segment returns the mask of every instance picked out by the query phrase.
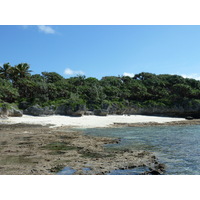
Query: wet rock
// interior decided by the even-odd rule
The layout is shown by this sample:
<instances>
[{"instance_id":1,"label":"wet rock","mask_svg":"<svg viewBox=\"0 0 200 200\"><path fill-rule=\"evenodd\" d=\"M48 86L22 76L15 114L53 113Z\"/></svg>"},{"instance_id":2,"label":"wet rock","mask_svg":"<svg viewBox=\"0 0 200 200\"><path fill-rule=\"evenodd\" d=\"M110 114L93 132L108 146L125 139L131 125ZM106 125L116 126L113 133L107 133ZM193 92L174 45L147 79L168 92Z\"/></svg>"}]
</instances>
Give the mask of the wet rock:
<instances>
[{"instance_id":1,"label":"wet rock","mask_svg":"<svg viewBox=\"0 0 200 200\"><path fill-rule=\"evenodd\" d=\"M150 171L150 174L153 175L160 175L160 172L156 171L157 170L154 170Z\"/></svg>"},{"instance_id":2,"label":"wet rock","mask_svg":"<svg viewBox=\"0 0 200 200\"><path fill-rule=\"evenodd\" d=\"M163 164L161 163L157 165L156 166L157 169L161 174L165 172L165 170L166 166Z\"/></svg>"},{"instance_id":3,"label":"wet rock","mask_svg":"<svg viewBox=\"0 0 200 200\"><path fill-rule=\"evenodd\" d=\"M161 163L157 164L157 162L153 162L156 163L154 167L155 168L150 168L150 171L148 171L142 174L143 175L159 175L164 174L165 170L165 168L166 168L164 164Z\"/></svg>"}]
</instances>

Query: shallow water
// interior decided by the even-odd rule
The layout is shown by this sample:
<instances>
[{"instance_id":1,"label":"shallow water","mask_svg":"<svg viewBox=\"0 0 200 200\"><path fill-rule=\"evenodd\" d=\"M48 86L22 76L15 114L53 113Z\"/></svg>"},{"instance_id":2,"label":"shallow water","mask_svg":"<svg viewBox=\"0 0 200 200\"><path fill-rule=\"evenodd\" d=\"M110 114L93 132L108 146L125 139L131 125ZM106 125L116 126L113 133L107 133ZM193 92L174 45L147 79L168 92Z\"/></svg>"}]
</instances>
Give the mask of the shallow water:
<instances>
[{"instance_id":1,"label":"shallow water","mask_svg":"<svg viewBox=\"0 0 200 200\"><path fill-rule=\"evenodd\" d=\"M69 167L66 167L64 168L59 172L58 171L57 175L72 175L77 171Z\"/></svg>"},{"instance_id":2,"label":"shallow water","mask_svg":"<svg viewBox=\"0 0 200 200\"><path fill-rule=\"evenodd\" d=\"M84 129L84 133L91 135L109 137L121 138L121 142L119 144L115 144L107 145L108 149L113 148L128 148L138 150L146 150L154 153L158 157L159 161L166 164L166 174L175 175L181 174L186 175L199 175L200 173L200 125L196 125L192 126L176 126L154 127L137 127L115 128L108 128L88 129ZM121 171L119 171L114 174L121 174Z\"/></svg>"},{"instance_id":3,"label":"shallow water","mask_svg":"<svg viewBox=\"0 0 200 200\"><path fill-rule=\"evenodd\" d=\"M107 174L108 175L139 175L147 171L149 171L149 168L147 167L135 167L137 168L130 169L126 169L122 170L118 169L119 170L114 170Z\"/></svg>"}]
</instances>

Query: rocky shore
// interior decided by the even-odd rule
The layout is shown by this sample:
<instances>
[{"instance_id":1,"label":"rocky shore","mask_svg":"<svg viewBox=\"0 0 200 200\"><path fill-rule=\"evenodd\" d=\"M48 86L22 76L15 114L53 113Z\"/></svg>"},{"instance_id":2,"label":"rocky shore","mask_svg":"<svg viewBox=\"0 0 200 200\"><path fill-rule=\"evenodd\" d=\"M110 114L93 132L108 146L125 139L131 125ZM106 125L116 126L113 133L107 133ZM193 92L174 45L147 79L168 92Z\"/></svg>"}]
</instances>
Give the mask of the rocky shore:
<instances>
[{"instance_id":1,"label":"rocky shore","mask_svg":"<svg viewBox=\"0 0 200 200\"><path fill-rule=\"evenodd\" d=\"M149 169L142 174L162 174L165 170L165 166L158 162L157 158L152 153L145 151L137 151L127 150L115 151L117 150L109 151L104 147L104 144L119 143L119 139L95 137L84 135L80 132L71 130L70 127L54 128L49 128L49 126L22 124L14 124L10 125L6 124L0 124L0 174L32 175L36 174L45 175L56 174L64 168L69 167L73 169L75 175L87 174L100 175L107 174L113 170L122 169L130 169L141 166L145 166ZM83 170L87 168L88 170Z\"/></svg>"},{"instance_id":2,"label":"rocky shore","mask_svg":"<svg viewBox=\"0 0 200 200\"><path fill-rule=\"evenodd\" d=\"M200 125L200 119L193 119L191 120L177 121L165 122L161 123L155 122L148 122L132 123L115 123L110 127L141 127L158 126L177 126L194 125Z\"/></svg>"},{"instance_id":3,"label":"rocky shore","mask_svg":"<svg viewBox=\"0 0 200 200\"><path fill-rule=\"evenodd\" d=\"M38 104L30 105L26 102L21 102L19 105L14 107L8 103L4 103L0 105L0 117L4 116L11 117L19 117L23 115L23 114L27 115L36 116L50 116L55 115L74 116L78 117L86 115L104 116L111 115L142 115L170 117L179 117L184 118L191 117L199 120L200 116L199 112L200 108L198 107L176 107L178 106L169 107L155 106L139 107L135 105L129 106L122 108L119 107L119 105L111 104L113 105L102 105L102 107L98 109L89 109L84 105L77 105L76 107L72 107L68 105L63 104L63 105L56 106L54 105L42 107Z\"/></svg>"}]
</instances>

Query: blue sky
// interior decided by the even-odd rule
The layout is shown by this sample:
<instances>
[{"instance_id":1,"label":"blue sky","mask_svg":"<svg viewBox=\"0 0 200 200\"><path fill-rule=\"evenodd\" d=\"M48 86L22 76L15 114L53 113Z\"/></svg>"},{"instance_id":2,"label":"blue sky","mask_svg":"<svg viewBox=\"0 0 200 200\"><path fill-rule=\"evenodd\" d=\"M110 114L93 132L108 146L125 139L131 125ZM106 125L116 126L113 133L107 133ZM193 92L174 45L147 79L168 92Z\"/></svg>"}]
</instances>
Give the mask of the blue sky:
<instances>
[{"instance_id":1,"label":"blue sky","mask_svg":"<svg viewBox=\"0 0 200 200\"><path fill-rule=\"evenodd\" d=\"M0 25L0 65L9 62L12 66L22 62L29 63L34 73L40 73L44 71L50 72L54 71L65 77L75 76L77 74L83 74L87 77L93 77L100 78L104 76L116 76L125 74L130 75L142 72L149 72L159 74L177 74L193 78L200 79L200 26L123 26L60 26L6 26Z\"/></svg>"}]
</instances>

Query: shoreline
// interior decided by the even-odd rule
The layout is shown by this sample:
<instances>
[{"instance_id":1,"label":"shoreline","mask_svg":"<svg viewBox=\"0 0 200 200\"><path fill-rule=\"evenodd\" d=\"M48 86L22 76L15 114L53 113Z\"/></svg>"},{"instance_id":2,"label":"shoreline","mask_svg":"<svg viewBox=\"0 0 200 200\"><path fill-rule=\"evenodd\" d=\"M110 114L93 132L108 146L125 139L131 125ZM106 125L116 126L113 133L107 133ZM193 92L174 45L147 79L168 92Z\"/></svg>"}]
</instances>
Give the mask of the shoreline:
<instances>
[{"instance_id":1,"label":"shoreline","mask_svg":"<svg viewBox=\"0 0 200 200\"><path fill-rule=\"evenodd\" d=\"M146 151L130 151L132 150L107 151L104 145L109 144L119 143L119 139L90 136L81 133L83 132L70 130L69 127L55 128L50 128L47 126L24 124L11 124L1 125L0 128L0 174L3 175L54 175L66 167L72 167L75 175L100 175L107 174L113 170L124 169L132 169L138 167L143 167L145 166L149 169L144 174L162 174L164 171L164 165L158 162L158 161L154 154ZM86 168L91 170L87 171L84 171Z\"/></svg>"},{"instance_id":2,"label":"shoreline","mask_svg":"<svg viewBox=\"0 0 200 200\"><path fill-rule=\"evenodd\" d=\"M107 144L116 144L120 142L120 139L109 138L105 137L98 137L85 135L79 130L73 128L88 128L88 123L86 127L81 127L81 123L77 126L63 126L63 120L59 125L58 123L50 124L48 119L52 116L44 117L39 117L25 116L25 118L11 118L16 120L5 119L1 120L0 127L0 174L24 174L26 175L31 174L54 175L66 167L72 167L75 175L101 175L110 173L111 171L120 169L122 170L131 169L139 167L147 167L149 170L141 174L164 174L165 166L161 163L159 163L157 157L152 153L147 151L117 150L107 151L104 145ZM131 127L160 126L176 125L180 126L185 125L200 125L200 120L191 120L179 119L179 121L175 121L175 118L153 117L159 121L152 123L152 117L148 116L126 116L125 119L143 119L143 122L125 123L127 122L116 122L103 127L106 128ZM62 116L58 116L58 119L69 119L69 117ZM106 120L108 116L99 118ZM79 118L72 119L79 122L80 118ZM86 119L93 119L95 118L90 116ZM111 116L115 121L117 116ZM24 123L17 123L18 119ZM29 124L25 121L29 119ZM89 169L91 170L84 171L84 169ZM55 116L51 119L55 120ZM40 124L36 124L39 120ZM89 128L93 128L94 124ZM68 120L67 124L71 122Z\"/></svg>"},{"instance_id":3,"label":"shoreline","mask_svg":"<svg viewBox=\"0 0 200 200\"><path fill-rule=\"evenodd\" d=\"M30 124L51 125L53 127L60 127L65 126L77 128L97 128L112 127L116 125L123 124L137 124L139 125L143 123L144 124L148 123L155 124L173 123L176 122L184 122L188 121L183 118L165 117L157 116L135 115L129 115L131 116L123 115L119 115L97 116L89 116L75 117L56 115L35 117L35 116L24 115L21 117L10 117L6 119L0 119L0 124L15 124L19 123Z\"/></svg>"},{"instance_id":4,"label":"shoreline","mask_svg":"<svg viewBox=\"0 0 200 200\"><path fill-rule=\"evenodd\" d=\"M160 123L154 122L150 122L142 123L144 122L138 123L114 123L112 127L114 128L123 127L144 127L159 126L159 127L164 126L178 126L195 125L200 125L200 119L196 119L192 120L188 120L180 121L175 121Z\"/></svg>"}]
</instances>

